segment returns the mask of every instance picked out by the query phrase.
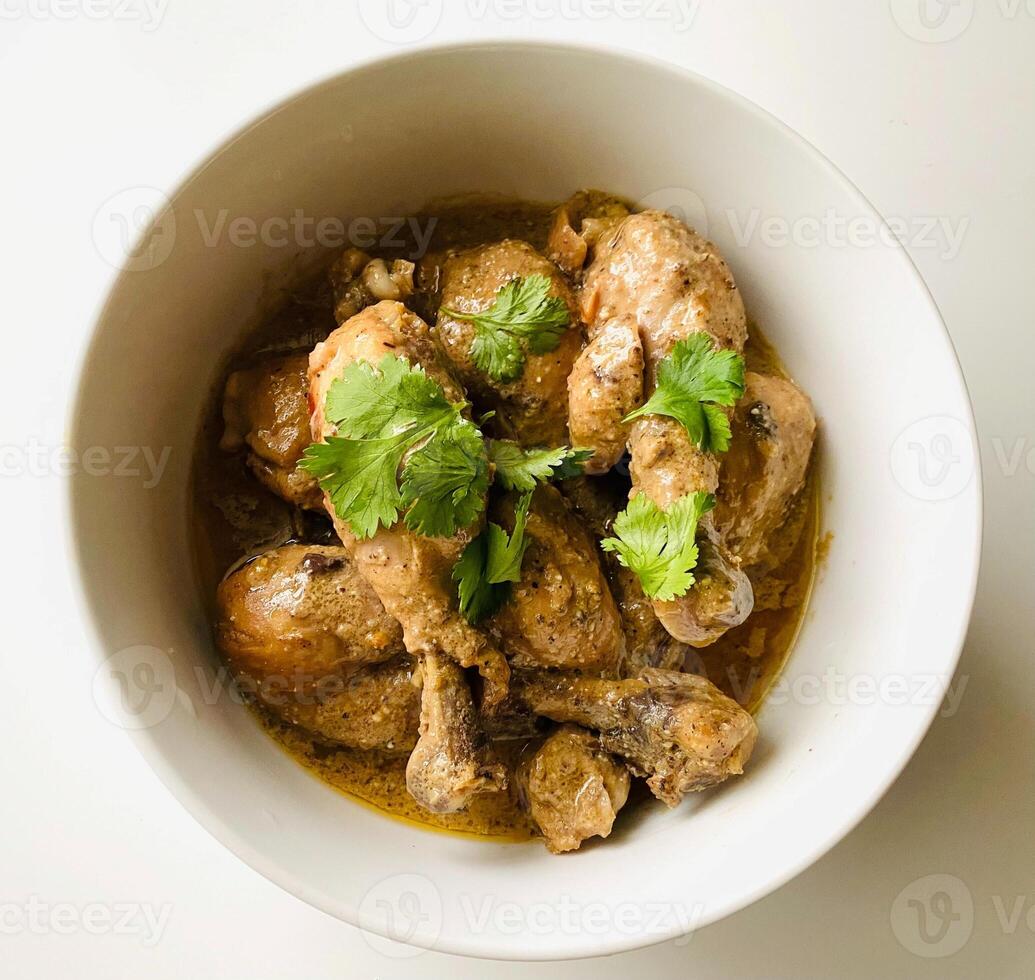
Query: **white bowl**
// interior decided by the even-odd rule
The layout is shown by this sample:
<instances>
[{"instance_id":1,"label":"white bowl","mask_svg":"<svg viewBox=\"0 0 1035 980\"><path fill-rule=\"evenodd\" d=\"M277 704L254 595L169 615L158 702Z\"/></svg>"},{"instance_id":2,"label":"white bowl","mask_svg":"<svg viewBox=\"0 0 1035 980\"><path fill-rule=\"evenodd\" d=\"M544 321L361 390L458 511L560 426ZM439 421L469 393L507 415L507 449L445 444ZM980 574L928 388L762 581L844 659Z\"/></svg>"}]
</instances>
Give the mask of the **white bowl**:
<instances>
[{"instance_id":1,"label":"white bowl","mask_svg":"<svg viewBox=\"0 0 1035 980\"><path fill-rule=\"evenodd\" d=\"M226 141L173 195L170 215L159 215L142 252L113 285L83 365L72 448L172 447L162 479L135 478L81 473L72 480L71 513L85 604L102 661L94 688L103 711L130 729L163 781L205 827L255 869L311 904L376 933L455 953L520 960L600 955L660 941L724 917L771 891L817 859L867 813L903 767L928 727L955 668L974 594L980 539L980 487L968 397L940 316L913 266L856 188L812 147L758 108L696 75L622 53L538 44L484 44L418 51L349 71L284 102ZM556 200L583 186L603 188L662 207L681 208L726 253L751 314L765 329L815 403L822 421L823 524L834 536L782 686L760 712L761 740L746 776L671 810L643 810L609 841L558 859L539 847L488 843L423 831L392 820L337 794L280 752L232 697L211 693L217 666L188 548L188 474L194 435L220 360L257 316L272 286L292 282L319 251L270 240L247 248L224 232L206 243L204 231L220 217L402 216L433 196L477 189Z\"/></svg>"}]
</instances>

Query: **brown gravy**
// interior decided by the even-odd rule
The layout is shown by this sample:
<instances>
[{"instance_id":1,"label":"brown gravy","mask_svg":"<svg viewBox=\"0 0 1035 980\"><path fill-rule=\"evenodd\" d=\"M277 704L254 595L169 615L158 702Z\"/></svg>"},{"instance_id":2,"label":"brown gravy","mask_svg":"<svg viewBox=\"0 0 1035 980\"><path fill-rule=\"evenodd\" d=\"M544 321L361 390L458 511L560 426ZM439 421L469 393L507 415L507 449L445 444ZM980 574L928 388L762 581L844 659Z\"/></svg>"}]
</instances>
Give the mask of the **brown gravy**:
<instances>
[{"instance_id":1,"label":"brown gravy","mask_svg":"<svg viewBox=\"0 0 1035 980\"><path fill-rule=\"evenodd\" d=\"M222 433L221 398L227 375L265 353L312 347L335 328L331 293L322 272L282 299L275 311L252 331L224 367L210 397L196 447L193 468L191 514L198 579L207 609L214 621L216 586L229 568L243 558L289 542L331 543L330 523L295 510L261 486L248 471L241 454L227 454L218 449ZM788 557L756 585L756 608L746 622L703 651L689 665L754 712L781 670L797 635L807 605L816 564L819 521L819 497L814 461L809 479L779 533L783 539L775 549ZM465 813L436 815L423 811L405 789L405 756L331 746L283 723L256 705L253 710L263 727L286 752L321 779L351 797L389 815L426 827L506 841L525 841L534 834L512 791L479 796ZM553 205L471 196L435 205L431 250L467 247L508 237L525 239L541 250L545 244ZM746 354L749 370L784 374L774 350L753 324ZM504 761L514 762L527 742L496 742ZM370 250L384 257L412 257L415 246L407 242L399 248ZM646 803L650 795L634 791L633 799Z\"/></svg>"}]
</instances>

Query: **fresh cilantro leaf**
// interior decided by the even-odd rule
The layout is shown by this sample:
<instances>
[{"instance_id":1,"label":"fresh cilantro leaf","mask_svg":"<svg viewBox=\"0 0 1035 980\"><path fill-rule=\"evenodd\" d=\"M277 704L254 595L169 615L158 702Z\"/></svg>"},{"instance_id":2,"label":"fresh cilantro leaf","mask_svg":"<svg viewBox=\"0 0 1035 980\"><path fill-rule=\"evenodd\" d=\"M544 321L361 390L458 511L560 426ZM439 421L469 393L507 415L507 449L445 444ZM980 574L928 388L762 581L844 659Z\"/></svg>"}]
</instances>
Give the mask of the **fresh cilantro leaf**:
<instances>
[{"instance_id":1,"label":"fresh cilantro leaf","mask_svg":"<svg viewBox=\"0 0 1035 980\"><path fill-rule=\"evenodd\" d=\"M719 406L733 406L744 390L744 358L731 350L715 350L709 337L703 333L696 333L676 343L670 355L663 359L659 365L656 389L647 403L626 417L624 422L649 414L670 416L680 422L698 447L707 452L724 452L728 449L731 433L728 418Z\"/></svg>"},{"instance_id":2,"label":"fresh cilantro leaf","mask_svg":"<svg viewBox=\"0 0 1035 980\"><path fill-rule=\"evenodd\" d=\"M508 282L499 289L493 302L486 310L476 313L467 313L443 307L439 312L454 319L471 322L475 328L475 336L471 349L471 357L478 368L497 381L508 382L519 378L524 368L525 355L522 340L533 353L542 354L555 350L570 321L569 309L562 298L551 295L552 281L545 275L535 274L525 278L519 277Z\"/></svg>"},{"instance_id":3,"label":"fresh cilantro leaf","mask_svg":"<svg viewBox=\"0 0 1035 980\"><path fill-rule=\"evenodd\" d=\"M358 538L372 537L379 525L388 527L398 521L400 510L407 507L406 526L426 535L448 535L472 522L483 509L488 482L488 463L480 431L460 414L467 404L450 404L439 384L405 359L386 354L376 369L362 360L349 365L329 388L325 408L326 416L337 428L339 434L307 448L300 465L315 476L329 495L337 517L347 523ZM398 479L402 466L402 487Z\"/></svg>"},{"instance_id":4,"label":"fresh cilantro leaf","mask_svg":"<svg viewBox=\"0 0 1035 980\"><path fill-rule=\"evenodd\" d=\"M553 479L558 480L565 480L574 478L582 475L584 471L584 465L594 454L594 450L588 449L573 449L568 449L565 458L561 460L560 464L554 467Z\"/></svg>"},{"instance_id":5,"label":"fresh cilantro leaf","mask_svg":"<svg viewBox=\"0 0 1035 980\"><path fill-rule=\"evenodd\" d=\"M452 577L457 586L460 613L470 624L475 624L494 613L508 597L510 587L494 587L485 579L485 570L487 559L488 539L484 534L480 534L467 544L452 572Z\"/></svg>"},{"instance_id":6,"label":"fresh cilantro leaf","mask_svg":"<svg viewBox=\"0 0 1035 980\"><path fill-rule=\"evenodd\" d=\"M340 519L348 522L354 534L360 539L373 536L379 524L387 527L395 523L402 500L397 483L397 471L407 447L406 438L397 436L384 439L360 440L332 437L324 443L310 445L299 464L318 479L320 485L330 496L335 512Z\"/></svg>"},{"instance_id":7,"label":"fresh cilantro leaf","mask_svg":"<svg viewBox=\"0 0 1035 980\"><path fill-rule=\"evenodd\" d=\"M408 507L404 518L407 528L427 536L452 536L460 528L471 524L481 512L489 483L489 469L481 432L467 419L458 419L434 439L418 449L408 458L403 473L401 484L403 506Z\"/></svg>"},{"instance_id":8,"label":"fresh cilantro leaf","mask_svg":"<svg viewBox=\"0 0 1035 980\"><path fill-rule=\"evenodd\" d=\"M457 413L446 399L440 385L435 380L428 377L420 366L411 367L405 358L386 355L375 368L365 361L351 362L329 388L325 405L325 417L338 428L338 435L355 439L384 437L393 435L411 426L451 419Z\"/></svg>"},{"instance_id":9,"label":"fresh cilantro leaf","mask_svg":"<svg viewBox=\"0 0 1035 980\"><path fill-rule=\"evenodd\" d=\"M499 609L510 596L512 583L520 581L522 559L529 543L525 538L524 532L532 494L528 492L522 495L515 509L514 530L509 534L497 524L489 522L482 533L469 543L453 569L452 576L457 585L460 612L469 623L476 624Z\"/></svg>"},{"instance_id":10,"label":"fresh cilantro leaf","mask_svg":"<svg viewBox=\"0 0 1035 980\"><path fill-rule=\"evenodd\" d=\"M511 440L489 440L487 446L489 457L496 467L496 478L504 489L525 492L533 490L537 482L544 482L553 479L567 479L581 474L584 462L593 456L593 451L564 447L526 450Z\"/></svg>"},{"instance_id":11,"label":"fresh cilantro leaf","mask_svg":"<svg viewBox=\"0 0 1035 980\"><path fill-rule=\"evenodd\" d=\"M615 519L613 526L616 536L601 540L601 547L606 551L616 553L619 563L637 573L646 596L662 600L669 600L686 594L695 581L693 571L699 557L695 537L699 519L714 507L715 499L710 493L696 492L679 498L664 512L644 494L637 494Z\"/></svg>"}]
</instances>

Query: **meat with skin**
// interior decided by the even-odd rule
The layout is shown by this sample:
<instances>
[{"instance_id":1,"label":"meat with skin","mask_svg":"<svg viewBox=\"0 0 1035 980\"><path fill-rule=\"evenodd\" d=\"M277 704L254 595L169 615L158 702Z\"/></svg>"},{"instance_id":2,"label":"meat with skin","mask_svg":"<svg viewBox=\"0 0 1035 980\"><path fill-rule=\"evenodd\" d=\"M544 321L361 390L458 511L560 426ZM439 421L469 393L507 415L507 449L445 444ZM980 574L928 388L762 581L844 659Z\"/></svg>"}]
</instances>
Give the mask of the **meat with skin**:
<instances>
[{"instance_id":1,"label":"meat with skin","mask_svg":"<svg viewBox=\"0 0 1035 980\"><path fill-rule=\"evenodd\" d=\"M529 544L522 563L521 580L512 587L511 598L495 615L490 626L514 666L565 667L615 675L624 648L620 618L601 566L598 547L553 485L540 485L535 491L524 531ZM499 519L510 529L513 519L512 500L501 504Z\"/></svg>"},{"instance_id":2,"label":"meat with skin","mask_svg":"<svg viewBox=\"0 0 1035 980\"><path fill-rule=\"evenodd\" d=\"M378 530L370 539L358 540L342 520L338 519L328 498L325 505L337 532L364 578L368 581L389 614L401 624L406 650L417 656L440 652L465 667L477 667L485 680L489 700L503 696L510 671L502 654L491 645L486 636L468 625L459 614L451 578L452 569L475 530L467 529L450 538L420 536L400 523ZM428 376L439 382L451 403L463 400L464 395L424 322L400 303L384 300L352 317L315 348L310 358L310 394L312 431L316 442L335 434L335 428L325 417L324 405L329 388L350 363L362 360L377 366L387 354L407 358L411 364L421 364Z\"/></svg>"},{"instance_id":3,"label":"meat with skin","mask_svg":"<svg viewBox=\"0 0 1035 980\"><path fill-rule=\"evenodd\" d=\"M456 812L466 808L475 794L504 790L507 784L507 769L495 759L490 742L480 726L469 687L461 669L453 660L430 652L422 658L423 684L421 698L419 738L407 764L406 783L411 796L424 808L435 813Z\"/></svg>"},{"instance_id":4,"label":"meat with skin","mask_svg":"<svg viewBox=\"0 0 1035 980\"><path fill-rule=\"evenodd\" d=\"M585 463L585 473L600 474L612 468L624 454L632 424L622 420L643 403L644 354L638 327L631 316L621 316L604 323L576 360L568 380L570 441L571 445L594 450L594 456Z\"/></svg>"},{"instance_id":5,"label":"meat with skin","mask_svg":"<svg viewBox=\"0 0 1035 980\"><path fill-rule=\"evenodd\" d=\"M468 250L449 256L441 271L441 302L435 333L465 387L482 408L496 410L495 424L501 434L526 446L545 445L555 446L565 443L567 436L567 379L583 342L577 306L572 291L558 268L525 241L509 240ZM536 354L527 349L523 373L514 381L500 382L483 373L473 362L470 351L475 337L475 324L447 316L445 308L462 313L482 312L492 305L500 288L513 279L541 275L551 280L551 294L563 300L569 309L570 322L557 347L547 354Z\"/></svg>"},{"instance_id":6,"label":"meat with skin","mask_svg":"<svg viewBox=\"0 0 1035 980\"><path fill-rule=\"evenodd\" d=\"M644 349L647 396L653 389L657 367L679 341L698 331L707 334L717 347L742 352L747 335L746 316L730 270L714 246L671 215L651 210L628 216L608 239L599 243L584 280L580 303L591 335L616 316L631 316L638 326ZM671 601L654 603L659 620L675 638L695 646L706 646L746 619L754 605L750 582L713 528L710 515L702 519L702 566L707 565L707 575L684 596ZM664 510L682 495L697 491L716 492L719 460L695 447L682 425L669 417L651 415L635 421L629 441L633 493L644 492Z\"/></svg>"},{"instance_id":7,"label":"meat with skin","mask_svg":"<svg viewBox=\"0 0 1035 980\"><path fill-rule=\"evenodd\" d=\"M644 593L638 575L620 563L613 552L601 552L610 590L620 614L624 639L624 653L619 668L620 677L635 676L644 666L678 670L683 664L690 647L675 639L663 626L655 613L653 603ZM583 477L564 481L558 486L574 508L597 540L613 535L613 520L625 505L627 493L620 480L611 476L593 478Z\"/></svg>"},{"instance_id":8,"label":"meat with skin","mask_svg":"<svg viewBox=\"0 0 1035 980\"><path fill-rule=\"evenodd\" d=\"M217 643L239 686L280 718L326 740L354 748L404 752L416 742L419 696L413 677L413 662L404 653L401 627L390 617L341 547L288 545L260 556L228 575L218 588Z\"/></svg>"},{"instance_id":9,"label":"meat with skin","mask_svg":"<svg viewBox=\"0 0 1035 980\"><path fill-rule=\"evenodd\" d=\"M792 381L780 377L747 372L745 382L745 393L737 406L732 425L733 435L729 451L723 456L715 513L715 526L731 550L735 551L746 565L772 564L768 543L773 533L784 521L789 506L804 484L816 430L816 421L810 400Z\"/></svg>"},{"instance_id":10,"label":"meat with skin","mask_svg":"<svg viewBox=\"0 0 1035 980\"><path fill-rule=\"evenodd\" d=\"M602 749L598 737L573 725L565 725L549 736L540 747L520 762L516 775L520 799L540 831L549 850L555 854L575 850L588 838L609 836L618 812L627 802L631 780L627 768Z\"/></svg>"},{"instance_id":11,"label":"meat with skin","mask_svg":"<svg viewBox=\"0 0 1035 980\"><path fill-rule=\"evenodd\" d=\"M231 666L254 677L283 679L291 691L307 690L324 677L347 674L367 664L385 661L404 652L401 626L386 613L382 603L342 547L288 545L259 556L227 576L217 588L218 617L216 630L218 645Z\"/></svg>"},{"instance_id":12,"label":"meat with skin","mask_svg":"<svg viewBox=\"0 0 1035 980\"><path fill-rule=\"evenodd\" d=\"M247 464L259 481L278 496L293 504L312 509L322 508L322 495L315 479L296 465L310 442L308 403L307 353L300 352L264 358L254 365L231 373L225 387L223 406L224 433L219 447L228 453L247 449Z\"/></svg>"},{"instance_id":13,"label":"meat with skin","mask_svg":"<svg viewBox=\"0 0 1035 980\"><path fill-rule=\"evenodd\" d=\"M376 750L389 753L409 753L417 741L420 707L420 690L413 659L402 654L387 662L364 667L347 676L331 675L317 684L312 697L284 697L278 694L261 698L264 704L284 720L301 728L327 742L361 750Z\"/></svg>"},{"instance_id":14,"label":"meat with skin","mask_svg":"<svg viewBox=\"0 0 1035 980\"><path fill-rule=\"evenodd\" d=\"M742 773L757 738L757 728L751 715L706 679L697 675L647 668L638 677L619 681L586 677L570 672L516 672L512 680L513 696L527 703L534 711L558 722L571 722L598 732L601 748L624 759L636 775L647 776L647 784L655 796L674 807L687 792L700 790L724 781L730 775Z\"/></svg>"}]
</instances>

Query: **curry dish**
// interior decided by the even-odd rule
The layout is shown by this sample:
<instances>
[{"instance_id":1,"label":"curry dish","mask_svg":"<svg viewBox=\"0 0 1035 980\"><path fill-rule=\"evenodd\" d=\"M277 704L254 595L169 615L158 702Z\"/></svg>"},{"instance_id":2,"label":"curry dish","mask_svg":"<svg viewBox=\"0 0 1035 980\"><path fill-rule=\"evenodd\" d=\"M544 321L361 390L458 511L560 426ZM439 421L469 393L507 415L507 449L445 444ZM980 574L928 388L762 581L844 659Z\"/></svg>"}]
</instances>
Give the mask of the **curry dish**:
<instances>
[{"instance_id":1,"label":"curry dish","mask_svg":"<svg viewBox=\"0 0 1035 980\"><path fill-rule=\"evenodd\" d=\"M818 494L813 470L816 421L811 404L747 316L729 267L713 245L668 212L636 211L619 198L588 190L557 206L474 196L432 204L407 225L430 235L341 252L252 333L224 370L199 439L194 468L193 522L199 570L224 664L271 736L306 767L354 798L421 825L502 839L540 838L553 853L574 850L653 798L669 805L745 772L758 734L753 714L789 653L807 602L815 562Z\"/></svg>"}]
</instances>

